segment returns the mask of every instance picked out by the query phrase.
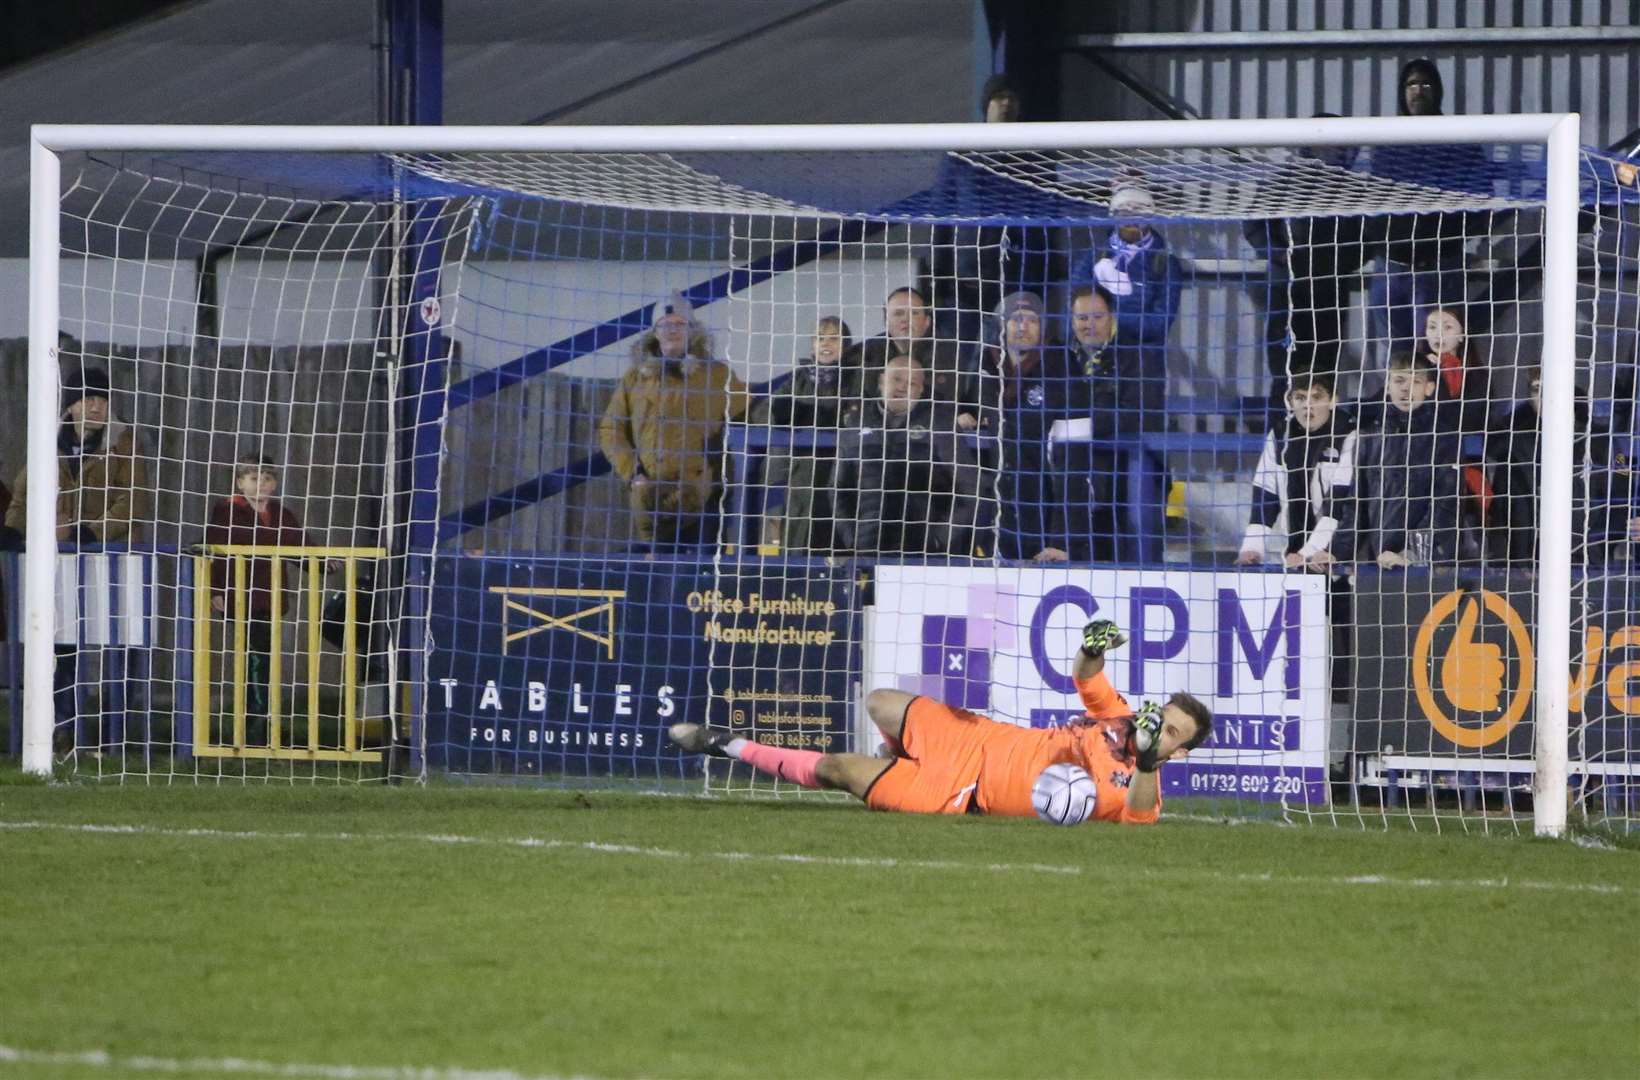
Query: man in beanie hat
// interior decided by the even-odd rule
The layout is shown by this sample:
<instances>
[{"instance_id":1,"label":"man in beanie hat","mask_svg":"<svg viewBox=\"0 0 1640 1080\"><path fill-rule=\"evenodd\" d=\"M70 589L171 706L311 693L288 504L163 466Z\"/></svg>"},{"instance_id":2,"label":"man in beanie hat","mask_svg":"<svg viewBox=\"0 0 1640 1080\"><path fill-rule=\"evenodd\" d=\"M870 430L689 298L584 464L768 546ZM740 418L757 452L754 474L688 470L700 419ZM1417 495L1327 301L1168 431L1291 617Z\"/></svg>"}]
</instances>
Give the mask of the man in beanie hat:
<instances>
[{"instance_id":1,"label":"man in beanie hat","mask_svg":"<svg viewBox=\"0 0 1640 1080\"><path fill-rule=\"evenodd\" d=\"M1110 215L1115 221L1101 253L1095 246L1076 260L1071 277L1073 286L1099 285L1115 299L1118 308L1114 313L1125 334L1140 344L1163 347L1179 310L1184 278L1183 266L1168 250L1164 236L1144 221L1131 219L1154 217L1158 207L1154 196L1147 188L1129 180L1117 184L1109 202Z\"/></svg>"},{"instance_id":2,"label":"man in beanie hat","mask_svg":"<svg viewBox=\"0 0 1640 1080\"><path fill-rule=\"evenodd\" d=\"M149 488L147 464L137 456L133 430L110 419L108 378L105 370L76 365L65 374L58 441L58 493L55 537L58 542L99 544L129 540L134 519L141 516ZM19 545L27 520L27 467L14 482L14 500L4 516L9 538Z\"/></svg>"},{"instance_id":3,"label":"man in beanie hat","mask_svg":"<svg viewBox=\"0 0 1640 1080\"><path fill-rule=\"evenodd\" d=\"M1041 558L1045 548L1052 500L1046 457L1047 434L1055 420L1066 418L1066 397L1072 379L1068 352L1050 340L1043 301L1035 292L1019 291L1004 297L994 313L999 326L1000 345L984 354L983 391L969 396L988 402L979 425L985 434L1000 437L1000 474L996 476L1000 519L996 555L1006 560ZM991 476L981 478L981 491L991 490Z\"/></svg>"},{"instance_id":4,"label":"man in beanie hat","mask_svg":"<svg viewBox=\"0 0 1640 1080\"><path fill-rule=\"evenodd\" d=\"M720 471L719 442L725 419L738 419L747 411L748 395L746 386L726 365L711 358L709 338L693 316L692 308L681 294L675 294L655 304L652 327L634 346L634 365L621 380L598 426L600 446L618 476L628 484L628 503L634 517L636 535L645 543L687 544L701 541Z\"/></svg>"},{"instance_id":5,"label":"man in beanie hat","mask_svg":"<svg viewBox=\"0 0 1640 1080\"><path fill-rule=\"evenodd\" d=\"M101 544L129 540L134 519L141 516L149 490L147 464L137 456L133 430L110 421L108 376L104 370L76 363L63 376L59 433L57 442L58 488L55 538L56 543ZM60 739L68 735L78 713L79 653L73 645L58 645L53 682L54 709ZM14 498L5 515L4 547L22 549L27 520L27 466L16 476Z\"/></svg>"}]
</instances>

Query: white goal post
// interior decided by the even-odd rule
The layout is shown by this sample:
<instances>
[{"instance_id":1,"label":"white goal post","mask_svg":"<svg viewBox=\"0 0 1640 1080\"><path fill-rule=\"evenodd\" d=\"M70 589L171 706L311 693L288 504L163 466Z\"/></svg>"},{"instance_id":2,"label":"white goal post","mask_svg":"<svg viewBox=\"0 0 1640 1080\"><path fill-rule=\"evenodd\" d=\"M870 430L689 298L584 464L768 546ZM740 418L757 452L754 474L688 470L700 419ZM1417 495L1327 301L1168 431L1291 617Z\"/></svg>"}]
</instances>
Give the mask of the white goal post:
<instances>
[{"instance_id":1,"label":"white goal post","mask_svg":"<svg viewBox=\"0 0 1640 1080\"><path fill-rule=\"evenodd\" d=\"M60 154L75 152L242 152L426 154L493 153L761 153L909 151L1152 151L1226 147L1249 148L1506 143L1541 146L1545 163L1542 415L1567 421L1543 424L1541 521L1570 523L1573 513L1575 317L1577 299L1580 144L1577 114L1106 123L666 127L242 127L34 125L31 140L28 463L23 768L30 774L49 775L53 765L53 644L57 473L53 453L59 420ZM1539 835L1559 836L1567 825L1569 688L1573 539L1570 528L1542 529L1536 581L1536 712L1534 827Z\"/></svg>"}]
</instances>

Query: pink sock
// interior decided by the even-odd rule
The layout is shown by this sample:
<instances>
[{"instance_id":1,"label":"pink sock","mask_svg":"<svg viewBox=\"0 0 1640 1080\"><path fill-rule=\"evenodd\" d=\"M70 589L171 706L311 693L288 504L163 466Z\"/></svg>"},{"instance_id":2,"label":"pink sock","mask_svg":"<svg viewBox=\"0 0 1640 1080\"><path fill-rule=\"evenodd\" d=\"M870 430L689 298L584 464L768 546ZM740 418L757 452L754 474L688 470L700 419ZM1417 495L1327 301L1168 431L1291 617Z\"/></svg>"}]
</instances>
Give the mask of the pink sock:
<instances>
[{"instance_id":1,"label":"pink sock","mask_svg":"<svg viewBox=\"0 0 1640 1080\"><path fill-rule=\"evenodd\" d=\"M739 759L759 770L783 780L809 788L820 788L824 786L817 780L816 767L823 754L816 751L791 749L768 746L746 739L738 749Z\"/></svg>"}]
</instances>

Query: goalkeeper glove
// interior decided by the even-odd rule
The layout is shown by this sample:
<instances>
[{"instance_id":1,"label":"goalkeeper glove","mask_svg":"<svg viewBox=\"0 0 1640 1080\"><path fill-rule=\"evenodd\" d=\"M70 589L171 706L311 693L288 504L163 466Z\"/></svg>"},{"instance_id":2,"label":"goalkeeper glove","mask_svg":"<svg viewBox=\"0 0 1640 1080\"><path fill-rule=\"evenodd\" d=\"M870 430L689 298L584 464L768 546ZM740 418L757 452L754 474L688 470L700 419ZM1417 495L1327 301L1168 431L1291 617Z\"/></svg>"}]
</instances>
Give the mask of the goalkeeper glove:
<instances>
[{"instance_id":1,"label":"goalkeeper glove","mask_svg":"<svg viewBox=\"0 0 1640 1080\"><path fill-rule=\"evenodd\" d=\"M1126 641L1126 636L1113 620L1098 619L1089 622L1083 627L1081 652L1090 659L1100 659L1108 650L1118 647Z\"/></svg>"},{"instance_id":2,"label":"goalkeeper glove","mask_svg":"<svg viewBox=\"0 0 1640 1080\"><path fill-rule=\"evenodd\" d=\"M1154 772L1159 766L1158 757L1163 720L1161 707L1153 702L1144 702L1133 717L1132 745L1135 753L1137 769L1141 772Z\"/></svg>"}]
</instances>

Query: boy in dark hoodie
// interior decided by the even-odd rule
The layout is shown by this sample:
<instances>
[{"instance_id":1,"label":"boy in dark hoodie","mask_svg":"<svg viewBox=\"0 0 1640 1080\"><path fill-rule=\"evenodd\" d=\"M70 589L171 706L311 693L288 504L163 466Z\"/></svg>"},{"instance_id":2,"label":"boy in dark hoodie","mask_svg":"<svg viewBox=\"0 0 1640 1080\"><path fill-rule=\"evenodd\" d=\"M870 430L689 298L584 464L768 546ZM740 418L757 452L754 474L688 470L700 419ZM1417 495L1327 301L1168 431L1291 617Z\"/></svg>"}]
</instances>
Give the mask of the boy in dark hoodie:
<instances>
[{"instance_id":1,"label":"boy in dark hoodie","mask_svg":"<svg viewBox=\"0 0 1640 1080\"><path fill-rule=\"evenodd\" d=\"M1459 436L1445 422L1449 413L1434 400L1437 378L1434 366L1409 350L1392 353L1383 401L1364 405L1359 414L1356 521L1350 536L1335 545L1335 553L1342 559L1373 560L1383 569L1398 569L1411 565L1453 561L1479 554L1475 539L1459 533Z\"/></svg>"},{"instance_id":2,"label":"boy in dark hoodie","mask_svg":"<svg viewBox=\"0 0 1640 1080\"><path fill-rule=\"evenodd\" d=\"M1368 295L1376 336L1388 339L1391 349L1404 348L1417 337L1415 311L1436 305L1461 303L1466 296L1465 265L1467 240L1486 235L1488 214L1470 211L1429 211L1381 216L1372 230L1379 254L1379 273L1373 277ZM1453 145L1395 145L1374 148L1371 172L1385 179L1448 190L1486 192L1491 181L1487 149L1476 144ZM1397 98L1398 114L1405 116L1441 116L1445 88L1434 62L1420 57L1405 64L1400 74Z\"/></svg>"}]
</instances>

